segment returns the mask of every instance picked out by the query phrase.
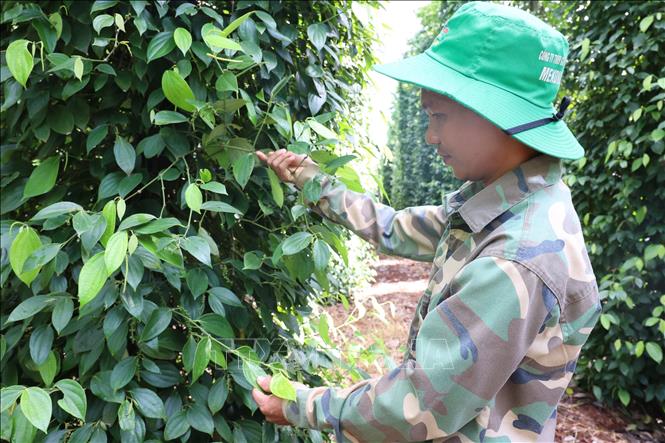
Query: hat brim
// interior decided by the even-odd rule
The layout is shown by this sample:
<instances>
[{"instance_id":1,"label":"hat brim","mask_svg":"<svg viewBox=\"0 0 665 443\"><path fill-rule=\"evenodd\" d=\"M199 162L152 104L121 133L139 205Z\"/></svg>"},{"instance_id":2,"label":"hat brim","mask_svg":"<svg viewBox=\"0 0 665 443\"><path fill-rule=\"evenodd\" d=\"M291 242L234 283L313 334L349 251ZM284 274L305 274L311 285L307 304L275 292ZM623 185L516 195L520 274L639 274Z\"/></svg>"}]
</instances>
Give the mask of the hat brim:
<instances>
[{"instance_id":1,"label":"hat brim","mask_svg":"<svg viewBox=\"0 0 665 443\"><path fill-rule=\"evenodd\" d=\"M552 116L555 111L553 107L543 108L499 87L468 77L430 57L427 52L392 63L372 66L374 70L399 81L413 84L449 97L480 115L503 130L536 120ZM563 159L580 159L584 154L584 150L570 130L563 121L558 121L519 133L511 136L540 152Z\"/></svg>"}]
</instances>

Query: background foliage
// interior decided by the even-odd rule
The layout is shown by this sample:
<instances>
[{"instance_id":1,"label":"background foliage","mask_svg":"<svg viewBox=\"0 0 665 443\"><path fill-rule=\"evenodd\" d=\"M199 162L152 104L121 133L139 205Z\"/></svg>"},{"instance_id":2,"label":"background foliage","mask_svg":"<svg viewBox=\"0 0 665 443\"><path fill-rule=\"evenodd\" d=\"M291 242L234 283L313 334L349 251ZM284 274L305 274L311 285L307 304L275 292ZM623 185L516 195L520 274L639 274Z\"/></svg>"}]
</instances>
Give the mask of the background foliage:
<instances>
[{"instance_id":1,"label":"background foliage","mask_svg":"<svg viewBox=\"0 0 665 443\"><path fill-rule=\"evenodd\" d=\"M665 122L663 118L665 49L665 15L660 2L511 2L516 6L526 8L561 31L568 38L571 48L560 96L569 95L573 98L572 112L565 118L586 150L586 156L579 161L565 162L567 173L564 179L571 188L601 292L604 311L578 362L577 382L603 402L637 406L650 414L659 415L665 412L665 368L663 361L665 330ZM426 116L419 108L417 88L401 84L397 92L391 137L395 163L384 167L386 186L395 207L441 203L441 194L458 187L432 147L425 144ZM413 41L409 54L419 53L427 47L444 21L458 5L444 1L422 9L423 30Z\"/></svg>"},{"instance_id":2,"label":"background foliage","mask_svg":"<svg viewBox=\"0 0 665 443\"><path fill-rule=\"evenodd\" d=\"M400 82L397 89L388 137L388 146L394 155L391 163L384 162L382 168L384 186L389 197L389 202L397 209L425 204L437 204L441 202L443 195L454 190L462 182L454 178L450 170L440 159L434 147L425 143L425 133L427 126L427 116L420 106L420 87ZM417 12L423 27L409 43L410 48L404 56L411 56L420 53L427 49L440 31L441 25L454 11L461 4L453 2L432 2Z\"/></svg>"},{"instance_id":3,"label":"background foliage","mask_svg":"<svg viewBox=\"0 0 665 443\"><path fill-rule=\"evenodd\" d=\"M1 154L2 226L0 345L2 439L20 442L68 439L72 442L190 440L261 441L322 440L323 435L263 424L250 393L257 374L273 372L275 393L290 399L295 393L287 378L320 385L322 370L332 366L333 355L318 350L327 338L325 318L306 322L311 298L335 291L339 284L327 280L331 261L347 262L343 231L304 208L301 195L255 161L255 149L284 147L309 154L353 189L362 189L348 157L337 157L337 139L353 125L353 110L373 59L369 50L374 34L355 19L350 2L165 2L99 0L95 1L3 2L1 26L2 138ZM321 187L311 181L304 192L315 201Z\"/></svg>"}]
</instances>

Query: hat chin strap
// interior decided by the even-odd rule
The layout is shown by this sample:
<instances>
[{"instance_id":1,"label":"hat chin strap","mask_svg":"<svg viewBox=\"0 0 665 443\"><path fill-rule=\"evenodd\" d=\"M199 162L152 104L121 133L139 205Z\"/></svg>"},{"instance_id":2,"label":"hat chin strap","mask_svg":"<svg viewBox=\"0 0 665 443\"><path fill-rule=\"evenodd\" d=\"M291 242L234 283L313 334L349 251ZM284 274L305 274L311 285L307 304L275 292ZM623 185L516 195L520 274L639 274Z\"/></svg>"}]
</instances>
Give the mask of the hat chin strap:
<instances>
[{"instance_id":1,"label":"hat chin strap","mask_svg":"<svg viewBox=\"0 0 665 443\"><path fill-rule=\"evenodd\" d=\"M530 122L513 127L508 129L504 129L504 132L508 135L513 135L522 132L554 122L561 120L564 116L567 108L571 102L571 98L567 96L564 96L560 103L558 112L551 117L549 117Z\"/></svg>"}]
</instances>

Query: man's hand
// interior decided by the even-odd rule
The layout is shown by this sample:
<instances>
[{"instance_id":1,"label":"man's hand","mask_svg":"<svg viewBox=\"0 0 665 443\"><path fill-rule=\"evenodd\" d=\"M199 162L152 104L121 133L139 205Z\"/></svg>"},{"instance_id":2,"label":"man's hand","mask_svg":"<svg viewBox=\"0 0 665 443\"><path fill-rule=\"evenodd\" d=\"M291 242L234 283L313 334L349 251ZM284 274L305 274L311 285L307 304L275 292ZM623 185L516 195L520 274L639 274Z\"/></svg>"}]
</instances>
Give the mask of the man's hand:
<instances>
[{"instance_id":1,"label":"man's hand","mask_svg":"<svg viewBox=\"0 0 665 443\"><path fill-rule=\"evenodd\" d=\"M252 395L259 407L261 411L268 421L280 425L290 425L283 413L283 403L287 401L273 395L267 395L255 388L252 391ZM257 378L258 383L264 391L270 393L271 376Z\"/></svg>"},{"instance_id":2,"label":"man's hand","mask_svg":"<svg viewBox=\"0 0 665 443\"><path fill-rule=\"evenodd\" d=\"M285 182L289 182L294 183L295 173L297 173L296 169L300 166L304 166L308 164L312 164L316 165L317 164L304 154L297 154L285 149L279 149L279 150L271 152L267 155L260 151L256 151L257 157L262 161L266 162L275 172L279 179Z\"/></svg>"}]
</instances>

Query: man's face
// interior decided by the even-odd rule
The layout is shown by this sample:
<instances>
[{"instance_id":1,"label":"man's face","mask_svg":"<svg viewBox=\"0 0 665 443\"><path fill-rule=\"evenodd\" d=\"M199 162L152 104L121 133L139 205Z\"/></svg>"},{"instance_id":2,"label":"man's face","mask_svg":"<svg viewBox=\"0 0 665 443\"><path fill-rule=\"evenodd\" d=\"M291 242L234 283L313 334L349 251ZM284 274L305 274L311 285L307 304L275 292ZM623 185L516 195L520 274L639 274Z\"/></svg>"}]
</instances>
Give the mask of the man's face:
<instances>
[{"instance_id":1,"label":"man's face","mask_svg":"<svg viewBox=\"0 0 665 443\"><path fill-rule=\"evenodd\" d=\"M425 89L421 89L421 103L430 118L426 135L426 143L435 145L438 153L446 164L452 167L454 175L461 180L482 181L488 182L494 179L497 171L505 162L507 154L505 144L507 136L497 127L479 115L445 96Z\"/></svg>"}]
</instances>

